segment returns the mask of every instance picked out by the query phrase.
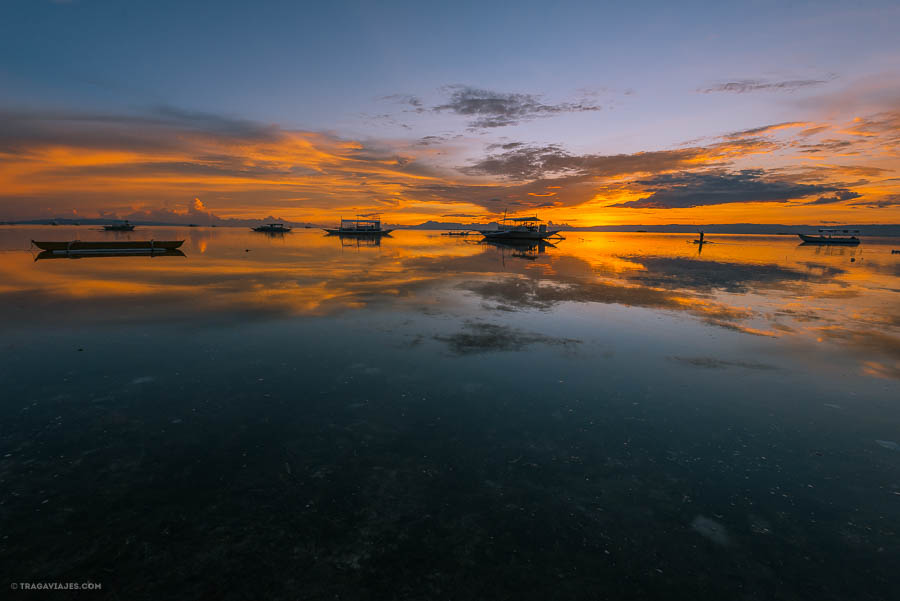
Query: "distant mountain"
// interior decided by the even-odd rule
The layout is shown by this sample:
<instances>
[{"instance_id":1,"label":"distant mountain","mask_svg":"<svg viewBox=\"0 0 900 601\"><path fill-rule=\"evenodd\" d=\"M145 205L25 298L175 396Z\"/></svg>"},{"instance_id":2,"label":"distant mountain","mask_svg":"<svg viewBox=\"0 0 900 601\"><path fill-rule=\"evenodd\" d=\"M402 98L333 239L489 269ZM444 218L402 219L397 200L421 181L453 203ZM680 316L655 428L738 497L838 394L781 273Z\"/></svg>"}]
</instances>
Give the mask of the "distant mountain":
<instances>
[{"instance_id":1,"label":"distant mountain","mask_svg":"<svg viewBox=\"0 0 900 601\"><path fill-rule=\"evenodd\" d=\"M732 224L714 224L696 225L676 224L654 225L616 225L577 227L566 224L554 224L548 221L548 227L565 231L596 232L634 232L639 231L651 233L695 233L702 229L705 233L736 234L792 234L814 232L824 228L835 228L860 230L860 235L881 236L900 236L900 224L884 225L877 224L847 225L797 225L740 223ZM498 222L480 223L439 222L430 220L417 225L395 225L385 226L397 229L432 230L465 229L492 229L498 226Z\"/></svg>"},{"instance_id":2,"label":"distant mountain","mask_svg":"<svg viewBox=\"0 0 900 601\"><path fill-rule=\"evenodd\" d=\"M645 225L614 225L579 227L562 224L556 224L550 221L548 227L564 231L583 232L634 232L663 233L697 233L700 229L709 234L779 234L792 235L798 233L810 233L825 228L834 228L859 230L861 235L876 236L900 236L900 224L818 225L755 224L751 223L691 225L683 224ZM219 227L253 227L267 223L280 222L295 228L308 227L318 228L322 225L305 222L294 222L273 217L268 217L263 219L217 219L211 223L204 223L202 219L191 221L187 219L178 222L133 219L129 221L135 225L154 226L188 225L192 223L201 226L215 225ZM441 222L431 220L415 225L384 224L385 228L416 230L442 230L465 229L470 230L495 229L499 225L496 221L485 223ZM59 225L103 225L120 222L122 220L106 218L83 219L61 218L46 218L11 222L7 223L29 225L48 225L52 223Z\"/></svg>"},{"instance_id":3,"label":"distant mountain","mask_svg":"<svg viewBox=\"0 0 900 601\"><path fill-rule=\"evenodd\" d=\"M268 223L282 223L295 228L314 227L321 227L321 225L304 222L294 222L272 217L262 219L220 219L210 222L200 219L193 220L187 219L175 221L128 219L131 224L138 226L181 226L194 225L202 227L214 226L219 227L254 227ZM22 220L6 223L24 225L49 225L54 223L58 225L103 225L121 223L123 219L97 218L80 219L64 218L43 218L41 219Z\"/></svg>"}]
</instances>

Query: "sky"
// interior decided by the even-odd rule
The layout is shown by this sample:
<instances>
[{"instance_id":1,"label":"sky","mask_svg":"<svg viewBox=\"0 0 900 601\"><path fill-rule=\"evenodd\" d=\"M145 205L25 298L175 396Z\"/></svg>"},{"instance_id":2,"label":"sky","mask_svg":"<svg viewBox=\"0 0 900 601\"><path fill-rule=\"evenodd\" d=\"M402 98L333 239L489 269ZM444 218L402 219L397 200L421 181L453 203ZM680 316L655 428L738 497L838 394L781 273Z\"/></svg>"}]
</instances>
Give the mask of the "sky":
<instances>
[{"instance_id":1,"label":"sky","mask_svg":"<svg viewBox=\"0 0 900 601\"><path fill-rule=\"evenodd\" d=\"M204 222L268 217L322 223L357 214L379 213L388 223L483 222L508 212L577 225L693 223L900 224L900 6L895 2L581 2L363 2L221 1L4 0L0 32L0 220L112 217Z\"/></svg>"}]
</instances>

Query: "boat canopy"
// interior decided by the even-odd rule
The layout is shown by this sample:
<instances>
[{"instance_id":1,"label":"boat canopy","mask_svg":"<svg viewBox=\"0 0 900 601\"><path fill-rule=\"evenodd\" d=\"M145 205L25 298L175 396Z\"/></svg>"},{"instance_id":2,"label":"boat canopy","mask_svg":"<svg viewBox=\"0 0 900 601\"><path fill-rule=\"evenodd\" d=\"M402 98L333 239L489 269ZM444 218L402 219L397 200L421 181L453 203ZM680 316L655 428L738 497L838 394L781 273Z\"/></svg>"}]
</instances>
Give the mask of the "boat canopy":
<instances>
[{"instance_id":1,"label":"boat canopy","mask_svg":"<svg viewBox=\"0 0 900 601\"><path fill-rule=\"evenodd\" d=\"M381 222L380 218L364 219L358 217L355 219L346 219L342 218L341 221L340 229L369 230L381 230Z\"/></svg>"},{"instance_id":2,"label":"boat canopy","mask_svg":"<svg viewBox=\"0 0 900 601\"><path fill-rule=\"evenodd\" d=\"M504 218L504 221L523 222L530 222L543 221L536 216L529 217L507 218Z\"/></svg>"}]
</instances>

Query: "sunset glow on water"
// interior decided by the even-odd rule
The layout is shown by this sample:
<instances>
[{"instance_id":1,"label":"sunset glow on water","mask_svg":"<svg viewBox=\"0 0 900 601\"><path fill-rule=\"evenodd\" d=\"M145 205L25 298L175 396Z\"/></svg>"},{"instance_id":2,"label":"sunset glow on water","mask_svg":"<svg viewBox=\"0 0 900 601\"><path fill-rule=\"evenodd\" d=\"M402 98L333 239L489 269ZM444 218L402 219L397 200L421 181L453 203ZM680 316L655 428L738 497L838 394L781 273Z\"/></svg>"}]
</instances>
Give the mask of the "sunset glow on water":
<instances>
[{"instance_id":1,"label":"sunset glow on water","mask_svg":"<svg viewBox=\"0 0 900 601\"><path fill-rule=\"evenodd\" d=\"M753 599L777 587L783 599L808 598L812 579L817 598L887 598L896 552L899 357L897 239L871 239L856 247L806 246L789 236L711 235L701 250L685 235L569 233L552 246L503 246L431 231L399 231L378 241L332 237L311 228L276 237L234 228L146 228L142 233L106 234L91 228L14 227L0 229L4 342L2 464L7 564L22 573L86 573L123 595L167 596L187 587L280 597L302 589L309 597L393 595L399 581L407 591L461 591L490 596L499 573L511 595L562 586L576 597L597 586L616 595L693 595L698 577L706 582L701 598L722 598L737 580ZM39 259L29 240L52 236L87 239L141 237L184 240L183 255Z\"/></svg>"}]
</instances>

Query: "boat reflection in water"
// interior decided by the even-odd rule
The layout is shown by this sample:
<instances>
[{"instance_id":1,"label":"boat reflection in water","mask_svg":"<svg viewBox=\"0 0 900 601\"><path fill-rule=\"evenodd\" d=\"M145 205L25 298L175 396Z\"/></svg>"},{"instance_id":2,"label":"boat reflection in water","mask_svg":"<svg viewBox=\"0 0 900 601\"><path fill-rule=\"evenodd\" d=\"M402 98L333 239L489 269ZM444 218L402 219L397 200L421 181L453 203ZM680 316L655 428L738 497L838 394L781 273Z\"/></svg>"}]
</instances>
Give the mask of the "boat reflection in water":
<instances>
[{"instance_id":1,"label":"boat reflection in water","mask_svg":"<svg viewBox=\"0 0 900 601\"><path fill-rule=\"evenodd\" d=\"M544 254L548 248L557 248L555 244L544 240L508 239L488 239L481 240L481 244L494 247L500 249L502 256L507 256L529 260L533 260L537 259L539 255Z\"/></svg>"},{"instance_id":2,"label":"boat reflection in water","mask_svg":"<svg viewBox=\"0 0 900 601\"><path fill-rule=\"evenodd\" d=\"M328 232L325 237L335 237L339 238L342 247L354 247L358 248L375 247L381 247L381 238L385 237L390 238L390 234L386 233L375 233L363 234L359 233L351 234Z\"/></svg>"}]
</instances>

